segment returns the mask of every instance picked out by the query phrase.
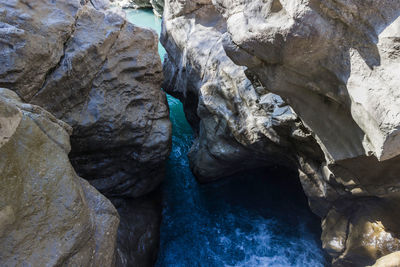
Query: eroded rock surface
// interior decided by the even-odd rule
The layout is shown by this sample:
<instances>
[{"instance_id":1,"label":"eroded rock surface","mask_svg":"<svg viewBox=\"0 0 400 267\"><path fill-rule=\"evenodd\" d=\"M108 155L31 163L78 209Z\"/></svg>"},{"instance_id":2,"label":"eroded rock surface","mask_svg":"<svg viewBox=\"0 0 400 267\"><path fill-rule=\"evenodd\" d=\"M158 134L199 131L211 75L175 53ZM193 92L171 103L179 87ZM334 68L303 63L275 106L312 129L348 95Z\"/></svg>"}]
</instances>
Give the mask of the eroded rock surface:
<instances>
[{"instance_id":1,"label":"eroded rock surface","mask_svg":"<svg viewBox=\"0 0 400 267\"><path fill-rule=\"evenodd\" d=\"M72 151L69 156L78 174L107 196L130 202L135 198L143 196L157 188L164 177L165 162L170 151L171 127L165 93L160 90L163 77L161 61L157 52L158 42L155 32L137 27L127 22L119 8L112 9L108 0L15 1L0 0L0 85L15 91L26 102L41 106L74 128L71 138ZM153 209L159 215L152 217L155 221L145 221L155 226L147 230L147 239L142 239L143 222L132 222L138 225L120 229L126 234L137 237L124 242L126 259L122 266L147 266L149 261L144 261L142 255L129 253L140 246L148 248L142 254L157 255L160 209ZM54 255L55 263L47 256L32 263L39 266L56 265L71 258L68 266L111 266L110 260L100 260L94 263L72 259L72 251L77 251L81 247L73 247L58 258ZM70 245L83 246L90 252L93 248L87 239L92 236L92 230L82 222L87 232L80 235L83 241L68 241ZM0 119L1 123L9 127L1 130L0 144L6 142L15 126L14 119ZM101 254L105 246L108 253L115 253L115 237L113 244L105 240L100 244L95 243ZM66 224L80 223L79 219L69 217L68 205L64 215L64 209L60 209L60 220L64 219ZM83 183L87 205L99 198L90 191L90 186ZM142 211L131 208L121 213L125 222ZM10 209L6 207L1 212L0 224L9 225ZM66 196L60 196L72 201L75 192L71 185L60 192ZM50 234L49 239L43 238L43 242L54 243ZM25 230L28 235L34 235L35 229ZM93 217L86 212L87 221ZM36 193L40 195L40 188L35 187ZM73 209L77 204L67 203ZM49 153L50 163L54 155ZM33 244L38 244L33 240L27 240Z\"/></svg>"},{"instance_id":2,"label":"eroded rock surface","mask_svg":"<svg viewBox=\"0 0 400 267\"><path fill-rule=\"evenodd\" d=\"M313 211L323 218L323 246L332 257L334 266L371 266L378 258L398 250L400 229L395 225L398 220L400 151L398 134L400 113L398 92L400 72L399 64L400 2L387 0L375 1L352 0L348 1L311 1L261 0L229 1L221 0L185 1L171 0L166 3L162 41L169 54L165 67L167 78L164 87L184 101L187 117L198 134L198 140L191 154L193 169L198 175L203 162L215 161L222 166L217 168L235 170L258 162L264 153L274 155L279 162L285 154L288 163L298 167L300 179ZM284 128L282 122L274 120L276 113L262 111L263 96L277 94L293 108ZM243 149L236 149L238 143L250 150L246 157ZM250 142L269 138L269 142ZM264 124L268 117L275 123ZM213 174L212 168L202 173ZM233 154L241 159L235 161ZM246 82L240 86L240 79ZM203 164L209 168L214 165Z\"/></svg>"},{"instance_id":3,"label":"eroded rock surface","mask_svg":"<svg viewBox=\"0 0 400 267\"><path fill-rule=\"evenodd\" d=\"M38 106L22 103L17 95L12 91L0 88L0 222L0 266L113 266L115 261L115 249L119 216L112 204L86 181L78 177L68 159L68 153L70 149L69 136L72 130L69 126Z\"/></svg>"},{"instance_id":4,"label":"eroded rock surface","mask_svg":"<svg viewBox=\"0 0 400 267\"><path fill-rule=\"evenodd\" d=\"M0 85L10 88L26 101L41 106L73 127L71 160L79 175L90 181L95 187L108 196L123 196L136 197L150 192L160 183L164 175L164 163L168 156L170 148L171 132L168 108L165 95L160 89L163 77L161 63L157 50L157 38L155 32L137 27L129 23L117 12L107 8L107 1L91 1L85 4L78 0L49 2L40 0L28 2L0 0L0 22L3 28L0 32L2 56L0 60Z\"/></svg>"},{"instance_id":5,"label":"eroded rock surface","mask_svg":"<svg viewBox=\"0 0 400 267\"><path fill-rule=\"evenodd\" d=\"M245 169L268 165L284 165L293 167L296 163L296 156L292 152L298 144L307 144L311 148L313 139L291 108L277 95L270 92L259 84L253 83L245 75L245 68L237 65L227 56L223 48L223 35L226 31L226 22L210 1L193 2L189 1L168 1L164 15L163 30L161 41L168 52L168 56L164 64L164 71L166 75L163 87L167 92L179 98L184 104L186 115L191 125L196 131L197 137L190 153L191 166L196 176L202 181L207 181Z\"/></svg>"}]
</instances>

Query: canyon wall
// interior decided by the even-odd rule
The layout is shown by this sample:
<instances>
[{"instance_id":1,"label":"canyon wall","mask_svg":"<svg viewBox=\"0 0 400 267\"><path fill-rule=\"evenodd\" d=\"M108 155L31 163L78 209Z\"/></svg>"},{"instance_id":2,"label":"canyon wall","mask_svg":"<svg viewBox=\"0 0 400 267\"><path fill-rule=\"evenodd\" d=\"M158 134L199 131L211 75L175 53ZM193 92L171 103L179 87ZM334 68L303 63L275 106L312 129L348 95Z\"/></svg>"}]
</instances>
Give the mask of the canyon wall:
<instances>
[{"instance_id":1,"label":"canyon wall","mask_svg":"<svg viewBox=\"0 0 400 267\"><path fill-rule=\"evenodd\" d=\"M78 175L86 180L115 203L119 204L124 201L132 202L143 197L157 189L165 174L165 164L171 148L171 126L165 93L160 90L163 78L161 61L157 51L158 41L156 33L150 30L140 28L127 22L122 11L117 8L111 8L107 0L82 1L78 0L48 1L43 0L27 1L18 1L0 0L0 46L1 52L0 63L0 86L8 88L18 94L22 101L42 107L52 114L72 127L70 160ZM154 262L158 244L159 227L161 215L161 207L157 197L154 201L154 215L148 216L140 210L140 204L137 212L132 208L125 210L125 205L119 205L123 222L134 216L144 222L138 231L133 232L125 222L118 229L117 265L128 266L134 263L124 260L130 257L125 253L140 245L141 250L137 252L140 266L148 266ZM150 235L148 242L139 239L140 235ZM107 249L114 253L115 243ZM131 239L123 239L129 235L138 235ZM100 265L105 266L112 265L109 261ZM151 229L147 224L155 224ZM68 194L66 189L61 193Z\"/></svg>"},{"instance_id":2,"label":"canyon wall","mask_svg":"<svg viewBox=\"0 0 400 267\"><path fill-rule=\"evenodd\" d=\"M246 77L245 68L237 65L226 55L223 46L223 35L226 31L226 23L224 19L217 11L214 6L203 0L203 4L188 2L184 5L180 3L171 2L167 4L164 16L163 29L161 40L168 53L164 66L164 71L166 75L163 87L168 93L180 99L183 103L187 119L195 131L196 139L189 155L192 170L200 181L209 181L241 170L269 165L280 165L285 164L289 167L293 167L298 161L294 151L307 150L314 154L314 158L319 158L322 154L309 132L295 113L279 96L268 91L256 81L252 81Z\"/></svg>"},{"instance_id":3,"label":"canyon wall","mask_svg":"<svg viewBox=\"0 0 400 267\"><path fill-rule=\"evenodd\" d=\"M400 249L399 228L396 215L399 210L399 146L398 134L400 114L398 108L400 99L396 90L400 83L399 76L400 4L396 1L332 1L278 1L239 1L209 0L195 1L171 0L166 2L161 40L168 53L164 66L166 77L163 88L183 101L188 120L196 131L197 138L190 154L192 168L200 181L208 181L229 173L262 165L282 165L296 167L312 210L322 218L322 235L323 247L332 257L334 266L360 266L371 265L380 257Z\"/></svg>"}]
</instances>

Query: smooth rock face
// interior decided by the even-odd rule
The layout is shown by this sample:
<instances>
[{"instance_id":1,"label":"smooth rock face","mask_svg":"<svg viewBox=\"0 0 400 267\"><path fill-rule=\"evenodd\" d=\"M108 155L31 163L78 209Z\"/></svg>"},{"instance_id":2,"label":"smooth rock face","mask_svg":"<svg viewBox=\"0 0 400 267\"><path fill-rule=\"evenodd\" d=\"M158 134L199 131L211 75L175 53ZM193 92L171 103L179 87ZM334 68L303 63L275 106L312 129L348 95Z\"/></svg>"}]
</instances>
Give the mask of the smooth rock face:
<instances>
[{"instance_id":1,"label":"smooth rock face","mask_svg":"<svg viewBox=\"0 0 400 267\"><path fill-rule=\"evenodd\" d=\"M300 179L312 210L323 218L323 246L332 257L334 266L361 266L372 265L379 258L399 249L398 211L400 162L398 92L400 72L399 64L400 2L387 0L373 1L351 0L347 1L229 0L184 1L171 0L166 2L162 41L169 54L165 67L167 77L164 87L184 101L189 120L198 133L198 140L191 154L193 168L197 175L214 175L213 168L234 170L257 164L263 152L275 154L278 161L282 161L281 154L287 155L287 163L298 167ZM290 135L288 129L276 131L276 136L266 135L272 142L253 142L246 146L238 136L257 137L276 128L274 124L266 125L264 130L246 118L274 119L274 113L255 112L263 96L272 93L282 96L302 120L287 124L294 134ZM242 89L238 80L243 74L231 74L234 68L245 74L251 83ZM234 145L235 141L252 150L247 155ZM231 59L229 71L224 65L226 54ZM225 52L218 52L221 42ZM293 146L284 146L286 140ZM280 149L272 149L276 143ZM241 159L235 161L233 155ZM255 104L248 105L254 99Z\"/></svg>"},{"instance_id":2,"label":"smooth rock face","mask_svg":"<svg viewBox=\"0 0 400 267\"><path fill-rule=\"evenodd\" d=\"M195 3L190 1L185 2L169 1L166 5L163 23L163 30L161 40L168 53L164 66L164 72L166 76L163 87L167 92L179 98L184 104L186 115L190 123L197 133L197 137L189 155L192 169L197 177L202 181L207 181L245 169L268 165L285 165L294 167L297 156L290 152L299 144L308 144L309 149L313 147L313 140L292 109L278 96L271 93L260 85L254 84L246 77L245 68L236 65L226 54L223 48L223 35L226 31L226 23L224 19L217 11L210 1L203 1ZM315 146L317 156L319 148Z\"/></svg>"},{"instance_id":3,"label":"smooth rock face","mask_svg":"<svg viewBox=\"0 0 400 267\"><path fill-rule=\"evenodd\" d=\"M137 197L149 192L159 185L164 175L164 164L170 151L171 127L165 94L160 90L163 77L160 58L157 53L157 38L155 32L137 27L129 23L116 11L107 8L107 1L91 1L86 4L79 1L59 1L51 2L40 0L27 4L21 1L0 0L0 22L3 26L0 32L0 37L6 41L1 44L2 56L0 60L0 85L9 87L26 101L41 106L73 127L71 160L79 175L88 180L103 193L109 196L122 196Z\"/></svg>"},{"instance_id":4,"label":"smooth rock face","mask_svg":"<svg viewBox=\"0 0 400 267\"><path fill-rule=\"evenodd\" d=\"M0 88L0 195L0 266L113 266L115 261L115 248L119 216L112 204L86 181L78 177L68 159L68 153L70 149L69 136L72 130L69 126L41 108L37 106L22 103L17 95L12 91Z\"/></svg>"}]
</instances>

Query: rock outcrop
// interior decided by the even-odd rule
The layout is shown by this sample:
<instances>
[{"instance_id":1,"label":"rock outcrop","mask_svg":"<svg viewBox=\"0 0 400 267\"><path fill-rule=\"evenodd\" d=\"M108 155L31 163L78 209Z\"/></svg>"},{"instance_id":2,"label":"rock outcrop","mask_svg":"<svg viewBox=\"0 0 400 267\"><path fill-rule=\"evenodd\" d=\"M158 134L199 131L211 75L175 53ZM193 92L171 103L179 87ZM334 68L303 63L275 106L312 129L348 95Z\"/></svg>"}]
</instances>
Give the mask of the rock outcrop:
<instances>
[{"instance_id":1,"label":"rock outcrop","mask_svg":"<svg viewBox=\"0 0 400 267\"><path fill-rule=\"evenodd\" d=\"M152 8L154 13L158 16L162 16L164 7L164 0L111 0L111 2L112 2L119 6L123 8L133 8L137 9L144 8Z\"/></svg>"},{"instance_id":2,"label":"rock outcrop","mask_svg":"<svg viewBox=\"0 0 400 267\"><path fill-rule=\"evenodd\" d=\"M0 88L0 246L0 266L112 266L115 261L115 248L119 219L118 214L112 204L86 181L78 177L68 159L68 153L70 149L69 136L72 130L69 126L38 106L22 103L17 95L12 91Z\"/></svg>"},{"instance_id":3,"label":"rock outcrop","mask_svg":"<svg viewBox=\"0 0 400 267\"><path fill-rule=\"evenodd\" d=\"M183 4L180 2L170 1L166 6L163 23L163 30L161 40L168 53L164 66L166 77L163 87L168 93L178 98L183 102L186 115L197 136L194 144L189 155L192 170L200 181L208 181L246 169L269 165L284 165L292 167L296 164L296 157L291 151L295 150L298 144L307 144L308 149L313 149L313 140L307 130L293 111L278 95L271 93L259 84L253 83L246 77L245 68L237 65L226 55L222 43L223 35L226 31L226 22L209 0L198 3L188 1ZM318 147L314 146L318 152Z\"/></svg>"},{"instance_id":4,"label":"rock outcrop","mask_svg":"<svg viewBox=\"0 0 400 267\"><path fill-rule=\"evenodd\" d=\"M0 0L0 64L0 86L9 88L17 93L24 101L44 108L73 127L70 159L78 174L107 196L120 199L118 203L125 201L130 202L151 192L158 187L164 177L165 162L169 154L171 143L171 126L165 93L160 89L163 78L161 61L157 52L158 42L156 33L150 30L140 28L127 22L119 8L110 8L108 0L14 1ZM140 242L143 254L156 255L159 229L147 228L147 224L159 225L159 218L154 217L154 221L138 222L133 235L141 235L141 231L149 233L147 239L134 238L132 242ZM135 210L131 208L127 211L119 210L123 216L122 222L134 217ZM123 223L118 232L130 233L133 226ZM110 254L114 252L115 244L104 243ZM148 262L143 261L136 265L141 256L139 253L134 266L146 266ZM124 246L134 249L140 244L124 242ZM109 262L105 261L93 266L110 266ZM67 196L75 193L67 188L63 192ZM44 258L38 265L44 265L49 258ZM131 266L133 262L127 261L123 266ZM159 208L153 210L161 216ZM81 237L90 236L90 232ZM75 265L89 266L83 263ZM87 202L92 198L88 195Z\"/></svg>"},{"instance_id":5,"label":"rock outcrop","mask_svg":"<svg viewBox=\"0 0 400 267\"><path fill-rule=\"evenodd\" d=\"M387 0L373 1L352 0L346 1L289 1L281 0L231 1L219 0L185 1L171 0L166 2L162 41L169 54L165 67L167 76L164 87L184 101L187 117L199 135L191 154L193 169L197 175L214 176L213 168L235 170L257 164L266 154L280 162L285 154L286 161L299 169L299 175L312 210L323 219L323 247L333 258L333 266L364 266L374 264L375 260L400 248L398 220L400 151L398 130L400 126L399 97L398 93L399 79L400 2ZM285 125L275 119L277 112L264 112L262 105L273 93L277 94L293 108ZM269 142L257 141L268 138ZM267 125L268 117L273 123ZM215 160L218 165L209 165ZM236 149L238 143L242 149Z\"/></svg>"},{"instance_id":6,"label":"rock outcrop","mask_svg":"<svg viewBox=\"0 0 400 267\"><path fill-rule=\"evenodd\" d=\"M71 160L79 175L88 180L103 193L109 196L122 196L137 197L152 191L162 181L164 174L164 164L170 151L171 127L165 94L159 89L163 78L161 62L157 50L157 37L154 32L137 27L129 23L120 15L108 9L103 10L107 4L81 4L79 0L49 2L44 0L29 2L0 0L0 7L5 10L0 15L2 27L0 34L2 53L0 71L0 86L11 88L25 101L41 106L73 127Z\"/></svg>"}]
</instances>

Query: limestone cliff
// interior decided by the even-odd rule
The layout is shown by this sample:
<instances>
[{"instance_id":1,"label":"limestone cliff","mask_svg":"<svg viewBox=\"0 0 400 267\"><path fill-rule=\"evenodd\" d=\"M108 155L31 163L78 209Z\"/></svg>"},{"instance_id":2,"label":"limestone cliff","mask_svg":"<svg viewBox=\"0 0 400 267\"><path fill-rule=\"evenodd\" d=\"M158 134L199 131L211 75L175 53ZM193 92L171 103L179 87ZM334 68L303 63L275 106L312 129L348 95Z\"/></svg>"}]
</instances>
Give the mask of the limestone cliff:
<instances>
[{"instance_id":1,"label":"limestone cliff","mask_svg":"<svg viewBox=\"0 0 400 267\"><path fill-rule=\"evenodd\" d=\"M41 108L37 106L22 103L16 94L9 90L0 88L0 235L0 266L112 266L115 261L115 244L119 219L118 213L110 202L84 180L77 176L68 158L68 153L70 149L69 136L72 130L69 126Z\"/></svg>"},{"instance_id":2,"label":"limestone cliff","mask_svg":"<svg viewBox=\"0 0 400 267\"><path fill-rule=\"evenodd\" d=\"M187 117L197 131L198 138L191 153L193 169L198 176L219 177L217 170L225 168L233 171L259 164L270 164L275 162L263 160L268 157L298 168L300 179L313 211L323 218L323 246L332 257L334 266L363 266L373 264L377 258L400 249L399 230L397 215L399 208L399 179L400 153L398 132L400 119L398 90L400 73L399 63L400 2L387 0L375 1L350 0L346 1L324 0L320 1L252 0L206 0L198 1L168 0L165 8L162 41L169 54L165 65L166 81L163 87L184 101ZM280 118L284 104L287 116L283 124ZM274 107L271 98L280 100Z\"/></svg>"}]
</instances>

